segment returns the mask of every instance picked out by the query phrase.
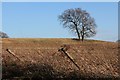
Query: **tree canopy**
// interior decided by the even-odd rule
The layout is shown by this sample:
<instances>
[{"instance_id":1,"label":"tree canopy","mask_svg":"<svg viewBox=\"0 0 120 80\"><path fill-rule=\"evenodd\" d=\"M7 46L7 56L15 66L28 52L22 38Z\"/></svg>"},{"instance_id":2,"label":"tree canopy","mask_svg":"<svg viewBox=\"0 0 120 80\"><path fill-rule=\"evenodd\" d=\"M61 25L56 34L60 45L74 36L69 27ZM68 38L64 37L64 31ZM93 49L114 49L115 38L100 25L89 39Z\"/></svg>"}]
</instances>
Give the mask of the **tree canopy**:
<instances>
[{"instance_id":1,"label":"tree canopy","mask_svg":"<svg viewBox=\"0 0 120 80\"><path fill-rule=\"evenodd\" d=\"M96 35L96 28L97 26L95 22L94 18L92 18L88 12L84 10L83 10L80 8L76 8L74 9L69 9L65 10L62 14L58 16L58 18L62 24L63 24L64 28L68 28L73 32L77 34L79 41L81 38L83 42L84 38L86 38L91 37Z\"/></svg>"},{"instance_id":2,"label":"tree canopy","mask_svg":"<svg viewBox=\"0 0 120 80\"><path fill-rule=\"evenodd\" d=\"M0 31L0 38L9 38L9 36L5 33Z\"/></svg>"}]
</instances>

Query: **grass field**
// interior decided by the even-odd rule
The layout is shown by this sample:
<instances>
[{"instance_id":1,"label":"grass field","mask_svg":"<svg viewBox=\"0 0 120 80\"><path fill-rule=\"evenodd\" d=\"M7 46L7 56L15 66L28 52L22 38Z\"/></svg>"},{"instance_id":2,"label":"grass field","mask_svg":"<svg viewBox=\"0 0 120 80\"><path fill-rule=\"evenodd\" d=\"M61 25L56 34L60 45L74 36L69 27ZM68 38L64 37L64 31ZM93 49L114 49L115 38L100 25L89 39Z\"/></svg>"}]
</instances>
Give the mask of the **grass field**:
<instances>
[{"instance_id":1,"label":"grass field","mask_svg":"<svg viewBox=\"0 0 120 80\"><path fill-rule=\"evenodd\" d=\"M94 40L86 40L83 42L75 40L64 38L42 38L38 39L30 38L10 38L6 39L2 39L2 55L3 61L2 59L3 71L3 79L21 80L26 79L31 80L29 79L35 80L48 79L48 78L53 80L54 79L59 79L57 78L63 79L67 78L72 80L80 78L115 78L119 76L118 71L119 64L118 63L118 43L113 42L109 42ZM69 45L70 47L67 51L80 68L80 71L66 56L66 55L58 51L63 45ZM14 56L7 51L7 49L11 50L15 55L16 56ZM14 57L17 56L18 58Z\"/></svg>"}]
</instances>

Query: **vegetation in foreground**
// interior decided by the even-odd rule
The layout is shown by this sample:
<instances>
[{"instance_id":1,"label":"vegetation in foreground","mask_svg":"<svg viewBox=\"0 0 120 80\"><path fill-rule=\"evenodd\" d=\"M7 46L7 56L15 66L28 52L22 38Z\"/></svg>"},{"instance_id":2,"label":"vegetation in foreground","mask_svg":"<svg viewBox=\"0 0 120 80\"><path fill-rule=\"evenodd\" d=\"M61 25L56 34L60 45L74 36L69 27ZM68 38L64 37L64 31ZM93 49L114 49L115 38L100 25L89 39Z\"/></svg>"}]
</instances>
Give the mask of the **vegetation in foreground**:
<instances>
[{"instance_id":1,"label":"vegetation in foreground","mask_svg":"<svg viewBox=\"0 0 120 80\"><path fill-rule=\"evenodd\" d=\"M84 42L76 41L78 40L64 39L23 39L25 38L19 39L15 39L10 38L6 39L2 39L2 47L3 67L3 79L14 79L12 80L21 79L29 79L35 80L48 79L59 79L57 78L65 79L69 79L73 80L75 79L92 78L96 79L97 78L116 78L119 76L118 71L118 44L117 46L118 43L111 42L107 42L94 40L85 40ZM67 51L71 56L76 63L77 63L80 68L80 70L62 53L58 51L59 49L62 45L69 45L70 47ZM12 55L7 51L7 49L11 50L19 59Z\"/></svg>"}]
</instances>

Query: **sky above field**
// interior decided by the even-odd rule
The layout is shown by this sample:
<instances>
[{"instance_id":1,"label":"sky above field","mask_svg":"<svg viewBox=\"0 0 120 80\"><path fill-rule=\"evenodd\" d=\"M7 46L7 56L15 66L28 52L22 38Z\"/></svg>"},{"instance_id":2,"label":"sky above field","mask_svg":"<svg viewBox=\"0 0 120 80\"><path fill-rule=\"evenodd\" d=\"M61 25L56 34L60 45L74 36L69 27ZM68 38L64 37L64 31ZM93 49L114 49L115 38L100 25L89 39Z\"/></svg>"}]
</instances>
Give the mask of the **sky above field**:
<instances>
[{"instance_id":1,"label":"sky above field","mask_svg":"<svg viewBox=\"0 0 120 80\"><path fill-rule=\"evenodd\" d=\"M75 37L77 36L71 33L68 29L64 29L62 25L59 21L58 19L58 15L60 15L64 10L72 8L80 8L89 12L91 16L95 19L97 26L97 35L91 39L103 40L108 41L116 41L118 38L118 3L112 2L30 2L3 2L2 5L2 31L7 33L11 38L68 38Z\"/></svg>"}]
</instances>

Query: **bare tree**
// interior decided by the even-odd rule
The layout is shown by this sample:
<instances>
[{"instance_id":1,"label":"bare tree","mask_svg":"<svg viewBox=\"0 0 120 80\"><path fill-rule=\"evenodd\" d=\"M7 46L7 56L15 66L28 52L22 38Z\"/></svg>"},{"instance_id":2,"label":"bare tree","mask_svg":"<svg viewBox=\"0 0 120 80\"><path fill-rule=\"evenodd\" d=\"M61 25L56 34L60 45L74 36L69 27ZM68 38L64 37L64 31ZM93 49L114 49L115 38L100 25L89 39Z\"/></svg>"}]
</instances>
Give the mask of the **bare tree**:
<instances>
[{"instance_id":1,"label":"bare tree","mask_svg":"<svg viewBox=\"0 0 120 80\"><path fill-rule=\"evenodd\" d=\"M79 41L82 37L82 41L85 39L83 38L91 37L95 35L96 33L96 29L95 31L96 27L96 26L94 18L91 17L89 13L84 10L83 10L79 8L74 8L76 9L71 9L65 10L62 14L58 16L58 18L62 24L63 24L64 28L69 28L71 31L76 33L78 37Z\"/></svg>"},{"instance_id":2,"label":"bare tree","mask_svg":"<svg viewBox=\"0 0 120 80\"><path fill-rule=\"evenodd\" d=\"M2 32L0 32L0 38L9 38L9 37L6 33Z\"/></svg>"}]
</instances>

